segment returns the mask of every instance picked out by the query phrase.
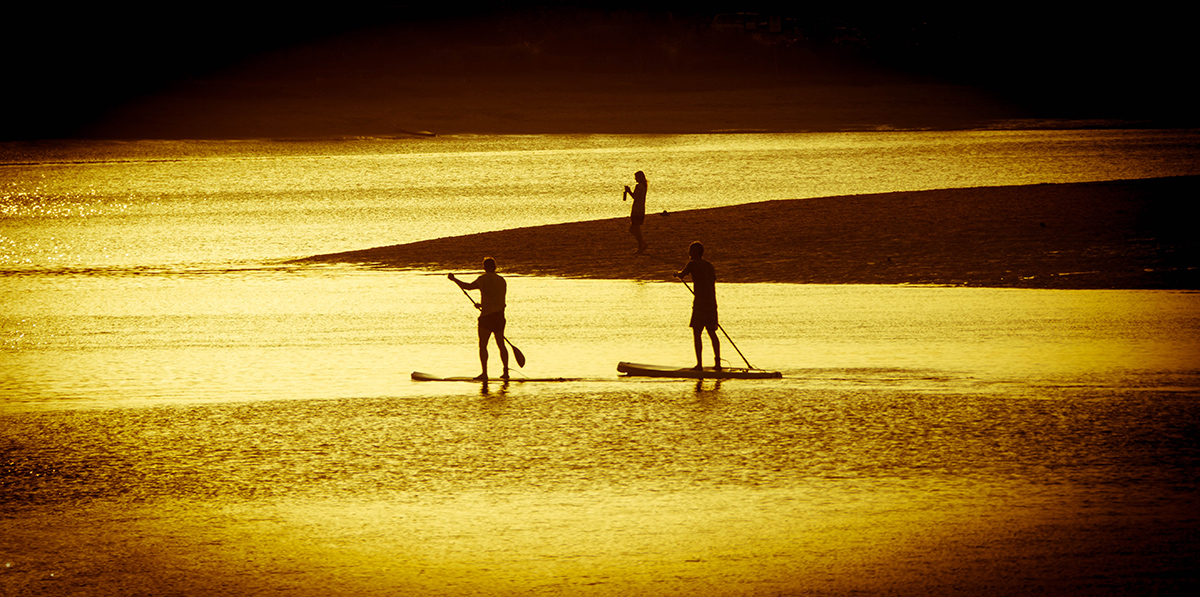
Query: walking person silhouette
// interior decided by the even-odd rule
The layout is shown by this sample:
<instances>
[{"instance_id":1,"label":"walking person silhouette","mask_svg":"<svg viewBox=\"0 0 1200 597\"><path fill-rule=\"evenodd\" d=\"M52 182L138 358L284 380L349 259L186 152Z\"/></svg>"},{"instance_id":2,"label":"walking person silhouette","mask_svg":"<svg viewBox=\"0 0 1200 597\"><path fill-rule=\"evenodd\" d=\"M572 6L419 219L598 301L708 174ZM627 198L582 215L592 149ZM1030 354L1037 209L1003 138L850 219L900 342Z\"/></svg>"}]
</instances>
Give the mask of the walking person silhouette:
<instances>
[{"instance_id":1,"label":"walking person silhouette","mask_svg":"<svg viewBox=\"0 0 1200 597\"><path fill-rule=\"evenodd\" d=\"M629 196L634 197L631 212L631 219L630 232L637 241L638 247L635 254L644 254L647 247L642 235L641 228L645 218L645 208L647 185L646 175L641 171L637 171L635 175L636 184L632 191L629 186L624 186L623 201Z\"/></svg>"}]
</instances>

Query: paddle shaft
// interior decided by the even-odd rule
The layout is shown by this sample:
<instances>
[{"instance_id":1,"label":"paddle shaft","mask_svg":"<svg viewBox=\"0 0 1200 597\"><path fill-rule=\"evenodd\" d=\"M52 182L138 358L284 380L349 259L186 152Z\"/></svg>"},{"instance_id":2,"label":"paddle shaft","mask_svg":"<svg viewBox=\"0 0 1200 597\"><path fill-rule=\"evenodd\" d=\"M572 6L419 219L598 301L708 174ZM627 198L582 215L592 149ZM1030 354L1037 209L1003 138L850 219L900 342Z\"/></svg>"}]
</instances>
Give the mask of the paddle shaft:
<instances>
[{"instance_id":1,"label":"paddle shaft","mask_svg":"<svg viewBox=\"0 0 1200 597\"><path fill-rule=\"evenodd\" d=\"M750 364L744 355L732 340L722 326L718 322L718 328L738 353L746 364L749 369L758 369ZM681 278L681 280L690 292L695 296L695 292L688 283Z\"/></svg>"},{"instance_id":2,"label":"paddle shaft","mask_svg":"<svg viewBox=\"0 0 1200 597\"><path fill-rule=\"evenodd\" d=\"M504 339L513 350L517 361L518 367L524 367L526 360L524 354L510 341L505 333ZM470 300L477 310L481 310L481 305L475 301L467 291L467 290L456 284L468 299Z\"/></svg>"}]
</instances>

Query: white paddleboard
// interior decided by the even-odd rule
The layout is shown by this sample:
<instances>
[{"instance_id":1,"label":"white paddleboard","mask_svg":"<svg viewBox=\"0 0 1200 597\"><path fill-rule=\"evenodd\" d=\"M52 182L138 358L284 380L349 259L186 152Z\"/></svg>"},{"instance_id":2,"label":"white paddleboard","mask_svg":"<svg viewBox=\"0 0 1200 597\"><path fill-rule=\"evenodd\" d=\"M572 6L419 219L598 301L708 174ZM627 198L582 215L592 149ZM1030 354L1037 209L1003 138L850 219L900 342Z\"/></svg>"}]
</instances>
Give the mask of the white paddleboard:
<instances>
[{"instance_id":1,"label":"white paddleboard","mask_svg":"<svg viewBox=\"0 0 1200 597\"><path fill-rule=\"evenodd\" d=\"M782 373L755 369L737 368L727 368L717 369L710 367L699 369L621 362L617 366L617 371L630 376L700 379L761 379L782 378Z\"/></svg>"}]
</instances>

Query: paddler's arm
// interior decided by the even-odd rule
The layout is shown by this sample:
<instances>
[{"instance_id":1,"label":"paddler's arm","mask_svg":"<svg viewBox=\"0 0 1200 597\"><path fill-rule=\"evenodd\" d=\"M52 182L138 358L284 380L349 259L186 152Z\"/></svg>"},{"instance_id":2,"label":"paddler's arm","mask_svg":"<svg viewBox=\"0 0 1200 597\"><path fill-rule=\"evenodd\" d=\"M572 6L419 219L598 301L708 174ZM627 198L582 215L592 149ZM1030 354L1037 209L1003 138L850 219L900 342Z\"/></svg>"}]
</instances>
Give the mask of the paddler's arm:
<instances>
[{"instance_id":1,"label":"paddler's arm","mask_svg":"<svg viewBox=\"0 0 1200 597\"><path fill-rule=\"evenodd\" d=\"M469 290L472 289L478 289L478 286L473 282L465 282L457 279L453 273L448 274L448 279L454 282L461 288Z\"/></svg>"},{"instance_id":2,"label":"paddler's arm","mask_svg":"<svg viewBox=\"0 0 1200 597\"><path fill-rule=\"evenodd\" d=\"M457 279L453 273L448 274L448 279L457 284L464 292L469 289L475 289L479 287L474 282L470 283L467 283ZM476 309L482 310L481 304L468 294L467 296L472 302Z\"/></svg>"}]
</instances>

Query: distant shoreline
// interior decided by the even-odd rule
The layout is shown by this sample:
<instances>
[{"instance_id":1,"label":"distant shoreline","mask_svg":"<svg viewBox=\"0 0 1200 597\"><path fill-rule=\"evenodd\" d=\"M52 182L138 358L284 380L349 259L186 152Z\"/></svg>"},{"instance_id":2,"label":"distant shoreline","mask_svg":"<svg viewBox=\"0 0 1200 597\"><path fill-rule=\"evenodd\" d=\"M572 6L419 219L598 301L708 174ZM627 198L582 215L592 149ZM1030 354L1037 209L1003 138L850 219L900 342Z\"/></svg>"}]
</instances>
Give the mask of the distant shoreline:
<instances>
[{"instance_id":1,"label":"distant shoreline","mask_svg":"<svg viewBox=\"0 0 1200 597\"><path fill-rule=\"evenodd\" d=\"M990 287L1086 289L1200 289L1200 250L1179 198L1195 196L1200 189L1200 175L1140 180L950 189L776 201L649 215L643 229L650 248L646 255L635 255L626 217L504 230L310 257L298 261L312 263L356 263L395 268L440 271L476 271L484 255L495 257L503 273L573 278L667 280L686 262L686 246L695 239L703 242L722 282L834 284L918 284Z\"/></svg>"},{"instance_id":2,"label":"distant shoreline","mask_svg":"<svg viewBox=\"0 0 1200 597\"><path fill-rule=\"evenodd\" d=\"M316 126L299 131L283 131L268 127L247 127L234 130L211 127L201 132L184 126L146 130L130 127L120 131L105 131L79 137L52 137L37 139L0 139L0 148L12 151L27 147L98 143L175 142L275 142L279 143L342 142L362 140L428 139L464 137L585 136L777 135L855 133L990 131L1145 130L1180 130L1184 127L1150 121L1110 119L1016 118L998 118L989 120L942 123L938 126L911 123L907 126L884 124L809 123L804 127L706 129L691 123L659 122L658 127L648 124L646 130L634 131L619 127L600 125L591 128L569 127L530 129L481 125L471 129L464 125L435 131L425 130L358 131ZM22 163L17 161L0 165L10 165Z\"/></svg>"}]
</instances>

